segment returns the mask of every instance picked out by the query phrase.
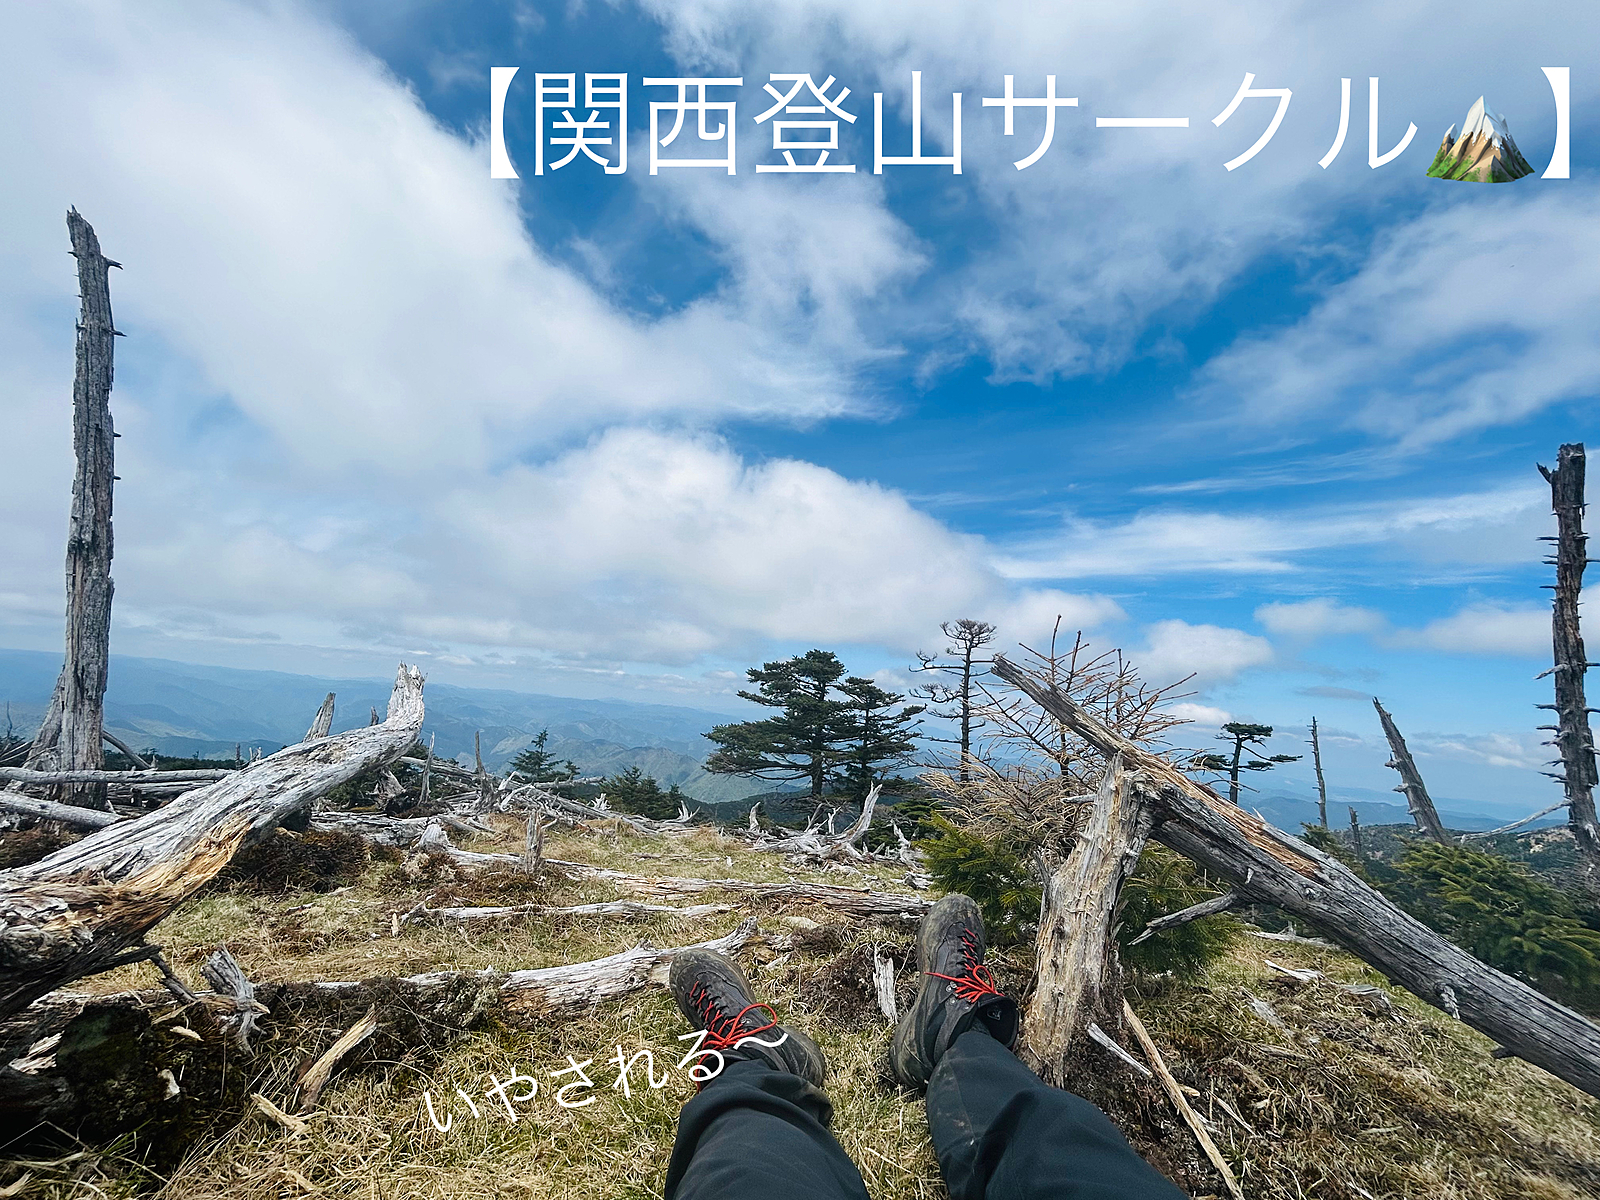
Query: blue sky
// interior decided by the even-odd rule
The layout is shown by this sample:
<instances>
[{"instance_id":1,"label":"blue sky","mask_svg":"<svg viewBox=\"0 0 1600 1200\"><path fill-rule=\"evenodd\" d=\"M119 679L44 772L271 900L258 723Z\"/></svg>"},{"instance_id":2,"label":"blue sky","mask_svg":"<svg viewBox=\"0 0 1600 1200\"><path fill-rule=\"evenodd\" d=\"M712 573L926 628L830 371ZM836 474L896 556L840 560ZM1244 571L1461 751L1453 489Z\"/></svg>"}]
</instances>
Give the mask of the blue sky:
<instances>
[{"instance_id":1,"label":"blue sky","mask_svg":"<svg viewBox=\"0 0 1600 1200\"><path fill-rule=\"evenodd\" d=\"M1536 463L1597 434L1600 70L1574 54L1600 35L1593 6L1551 3L1510 22L1491 4L1195 5L661 3L104 5L9 8L5 36L0 361L10 455L0 483L0 645L59 646L74 289L60 216L76 203L116 259L118 474L115 651L326 674L385 673L401 657L450 682L660 700L730 711L746 665L820 644L893 684L951 617L992 619L1007 643L1038 641L1056 616L1129 653L1158 682L1195 672L1193 743L1228 716L1277 724L1289 753L1314 713L1328 731L1329 769L1353 787L1390 787L1369 696L1385 698L1439 794L1522 811L1554 798L1537 732L1549 638L1539 537L1553 528ZM534 72L627 72L629 171L609 177L587 161L534 178ZM1550 161L1557 121L1544 66L1571 67L1571 178L1472 186L1423 177L1444 130L1484 93L1538 172ZM738 171L648 170L646 76L736 76ZM833 75L850 90L837 156L855 175L756 174L773 156L763 85L775 71ZM929 165L872 172L874 92L884 93L886 152L908 152L910 71L922 71L925 153L948 154L951 92L963 93L963 173ZM1019 96L1073 95L1041 160L1015 169L1040 139L1040 110L1019 110L1012 138L989 107L1009 72ZM488 178L490 67L520 66L507 98L506 137L521 180ZM1277 101L1250 97L1216 127L1245 74L1293 94L1277 134L1249 163L1223 169L1264 131ZM1417 131L1396 159L1368 167L1368 78L1379 77L1379 153ZM1188 116L1188 129L1097 129L1099 116ZM1348 133L1338 158L1320 168L1340 120L1340 78L1352 79Z\"/></svg>"}]
</instances>

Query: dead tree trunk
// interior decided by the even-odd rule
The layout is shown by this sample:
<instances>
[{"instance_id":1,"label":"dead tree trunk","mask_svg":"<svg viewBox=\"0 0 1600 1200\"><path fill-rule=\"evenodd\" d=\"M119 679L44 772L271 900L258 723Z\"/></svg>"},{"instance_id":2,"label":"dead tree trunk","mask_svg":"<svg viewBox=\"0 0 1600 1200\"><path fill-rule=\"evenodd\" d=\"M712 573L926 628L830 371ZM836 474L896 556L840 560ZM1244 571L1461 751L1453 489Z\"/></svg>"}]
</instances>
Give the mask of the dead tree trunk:
<instances>
[{"instance_id":1,"label":"dead tree trunk","mask_svg":"<svg viewBox=\"0 0 1600 1200\"><path fill-rule=\"evenodd\" d=\"M1023 1023L1019 1056L1045 1081L1063 1088L1078 1074L1071 1059L1084 1046L1081 1038L1090 1022L1114 1031L1122 1028L1122 973L1112 926L1121 886L1135 868L1150 830L1151 816L1123 766L1121 755L1111 758L1087 823L1078 835L1069 856L1046 877L1037 943L1038 978Z\"/></svg>"},{"instance_id":2,"label":"dead tree trunk","mask_svg":"<svg viewBox=\"0 0 1600 1200\"><path fill-rule=\"evenodd\" d=\"M1406 796L1409 810L1419 830L1442 844L1453 844L1453 839L1443 826L1414 761L1392 717L1374 696L1373 701L1392 752L1392 758L1386 765L1397 770L1403 783L1394 790Z\"/></svg>"},{"instance_id":3,"label":"dead tree trunk","mask_svg":"<svg viewBox=\"0 0 1600 1200\"><path fill-rule=\"evenodd\" d=\"M303 741L309 741L329 736L335 711L336 693L329 692L317 711Z\"/></svg>"},{"instance_id":4,"label":"dead tree trunk","mask_svg":"<svg viewBox=\"0 0 1600 1200\"><path fill-rule=\"evenodd\" d=\"M1314 767L1319 799L1319 823L1322 829L1328 829L1327 803L1326 785L1320 755L1320 743L1317 720L1314 716L1311 726L1311 744L1313 751Z\"/></svg>"},{"instance_id":5,"label":"dead tree trunk","mask_svg":"<svg viewBox=\"0 0 1600 1200\"><path fill-rule=\"evenodd\" d=\"M1348 807L1353 850L1358 860L1365 860L1365 853L1361 828L1357 812L1353 807Z\"/></svg>"},{"instance_id":6,"label":"dead tree trunk","mask_svg":"<svg viewBox=\"0 0 1600 1200\"><path fill-rule=\"evenodd\" d=\"M1600 894L1600 833L1593 794L1597 781L1595 752L1586 704L1584 680L1588 664L1579 623L1579 598L1587 556L1587 537L1582 528L1585 486L1585 452L1582 443L1561 445L1555 470L1539 468L1551 487L1553 509L1559 522L1555 556L1556 580L1554 587L1552 631L1556 726L1542 727L1553 731L1563 773L1556 777L1563 785L1568 807L1568 820L1584 867L1585 883L1592 893Z\"/></svg>"},{"instance_id":7,"label":"dead tree trunk","mask_svg":"<svg viewBox=\"0 0 1600 1200\"><path fill-rule=\"evenodd\" d=\"M423 713L422 676L402 666L390 702L387 722L285 749L135 820L120 821L31 864L0 871L0 1021L22 1009L38 997L77 978L150 957L153 950L140 944L147 931L221 870L241 847L269 833L287 813L363 770L396 759L412 745L420 729Z\"/></svg>"},{"instance_id":8,"label":"dead tree trunk","mask_svg":"<svg viewBox=\"0 0 1600 1200\"><path fill-rule=\"evenodd\" d=\"M1511 1053L1545 1069L1590 1094L1600 1096L1600 1027L1522 982L1490 968L1396 907L1336 860L1225 801L1168 763L1109 729L1058 688L1040 684L999 655L992 672L1027 695L1108 759L1117 754L1149 780L1137 782L1157 811L1151 837L1230 882L1244 900L1274 904L1309 923L1413 993L1499 1042Z\"/></svg>"},{"instance_id":9,"label":"dead tree trunk","mask_svg":"<svg viewBox=\"0 0 1600 1200\"><path fill-rule=\"evenodd\" d=\"M66 218L78 272L81 304L76 343L73 438L76 463L66 556L66 628L64 665L27 766L96 769L103 766L102 731L112 595L112 498L114 475L114 433L109 403L112 386L114 330L107 272L116 263L103 257L93 228L72 208ZM102 786L90 784L64 788L61 798L70 804L109 809Z\"/></svg>"}]
</instances>

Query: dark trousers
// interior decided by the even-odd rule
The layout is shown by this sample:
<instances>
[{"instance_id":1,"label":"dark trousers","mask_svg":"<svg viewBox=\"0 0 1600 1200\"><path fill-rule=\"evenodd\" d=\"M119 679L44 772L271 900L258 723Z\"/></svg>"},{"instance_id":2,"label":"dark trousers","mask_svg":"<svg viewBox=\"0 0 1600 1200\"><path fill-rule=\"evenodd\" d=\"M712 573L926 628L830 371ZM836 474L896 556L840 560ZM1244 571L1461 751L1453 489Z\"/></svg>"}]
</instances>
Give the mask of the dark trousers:
<instances>
[{"instance_id":1,"label":"dark trousers","mask_svg":"<svg viewBox=\"0 0 1600 1200\"><path fill-rule=\"evenodd\" d=\"M1073 1094L1048 1086L982 1029L962 1033L937 1065L928 1089L927 1112L931 1138L951 1200L1183 1200L1183 1193L1139 1157L1098 1107ZM734 1061L683 1108L665 1187L665 1200L866 1200L867 1193L859 1173L827 1128L833 1108L825 1093L796 1076L774 1070L759 1060Z\"/></svg>"}]
</instances>

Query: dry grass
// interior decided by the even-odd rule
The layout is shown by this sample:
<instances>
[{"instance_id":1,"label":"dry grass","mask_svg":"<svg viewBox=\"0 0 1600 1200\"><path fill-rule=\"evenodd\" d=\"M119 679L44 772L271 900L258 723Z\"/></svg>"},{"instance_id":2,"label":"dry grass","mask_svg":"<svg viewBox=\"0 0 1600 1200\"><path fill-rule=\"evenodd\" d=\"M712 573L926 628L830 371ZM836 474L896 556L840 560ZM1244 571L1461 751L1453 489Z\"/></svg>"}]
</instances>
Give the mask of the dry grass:
<instances>
[{"instance_id":1,"label":"dry grass","mask_svg":"<svg viewBox=\"0 0 1600 1200\"><path fill-rule=\"evenodd\" d=\"M1600 1104L1524 1063L1492 1060L1488 1041L1402 993L1388 992L1405 1021L1366 1011L1329 985L1280 985L1264 960L1317 968L1337 980L1379 982L1359 962L1338 952L1247 941L1199 985L1148 985L1134 1000L1181 1080L1193 1088L1252 1199L1385 1197L1559 1200L1600 1194ZM399 1062L367 1062L336 1074L307 1133L297 1137L256 1113L222 1120L164 1180L137 1166L124 1146L0 1168L0 1189L31 1174L20 1195L46 1197L157 1195L170 1198L405 1197L625 1198L659 1196L679 1109L694 1087L679 1070L661 1090L612 1091L614 1047L677 1055L683 1024L666 993L654 989L565 1021L525 1020L514 1011ZM222 889L192 901L158 927L158 938L186 976L220 943L258 980L351 979L445 968L534 968L613 953L642 939L668 946L718 936L738 923L738 911L697 919L524 919L459 926L408 926L392 937L391 919L427 895L432 903L599 900L620 895L603 883L532 882L511 874L465 875L433 862L420 873L378 861L348 890L269 897ZM813 1032L828 1055L837 1134L877 1199L943 1197L921 1104L883 1087L878 1072L889 1028L872 1003L866 973L875 947L903 964L911 946L907 927L839 924L813 907L763 912L763 927L792 935L792 949L757 948L744 959L760 990L782 1015ZM646 873L901 887L889 866L858 875L803 870L707 830L673 838L583 833L551 836L548 855ZM328 1044L330 1029L279 1029L258 1064L257 1089L286 1105L297 1067ZM517 1068L537 1074L541 1091L514 1123L482 1097L491 1075L505 1079ZM593 1060L594 1104L566 1110L552 1100L568 1056ZM97 994L153 985L154 973L142 964L84 982ZM454 1098L455 1123L447 1134L435 1130L422 1104L425 1089L441 1107ZM507 821L500 837L479 839L472 849L516 849L522 831ZM996 969L1013 990L1026 980L1026 962L1002 956ZM1152 1135L1136 1114L1115 1114L1138 1146ZM1279 1028L1250 1012L1251 997L1267 1000L1288 1028ZM456 1088L477 1096L482 1117L471 1119ZM902 1002L909 999L915 980L901 972ZM1251 1134L1226 1113L1226 1104L1255 1129Z\"/></svg>"}]
</instances>

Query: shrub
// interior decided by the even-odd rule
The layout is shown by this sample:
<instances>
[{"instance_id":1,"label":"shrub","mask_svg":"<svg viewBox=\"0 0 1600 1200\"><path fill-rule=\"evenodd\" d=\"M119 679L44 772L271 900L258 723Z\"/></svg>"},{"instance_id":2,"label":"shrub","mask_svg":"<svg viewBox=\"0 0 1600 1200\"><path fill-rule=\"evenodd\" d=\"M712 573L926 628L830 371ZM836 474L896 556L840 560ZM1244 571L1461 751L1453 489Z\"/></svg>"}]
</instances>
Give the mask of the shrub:
<instances>
[{"instance_id":1,"label":"shrub","mask_svg":"<svg viewBox=\"0 0 1600 1200\"><path fill-rule=\"evenodd\" d=\"M1207 917L1156 934L1136 947L1128 945L1153 918L1185 908L1219 894L1204 874L1187 859L1154 844L1145 849L1136 868L1123 887L1115 926L1125 966L1152 973L1170 971L1182 978L1193 977L1225 952L1236 936L1238 921L1226 915ZM1017 848L985 839L937 815L930 818L937 835L920 843L935 881L947 892L964 892L980 906L991 941L1001 945L1024 942L1036 934L1043 886L1029 870Z\"/></svg>"},{"instance_id":2,"label":"shrub","mask_svg":"<svg viewBox=\"0 0 1600 1200\"><path fill-rule=\"evenodd\" d=\"M1392 890L1395 899L1420 919L1490 965L1524 977L1544 990L1557 979L1591 1010L1600 998L1600 933L1581 922L1572 899L1505 858L1473 848L1420 841L1409 847L1397 864L1399 882Z\"/></svg>"}]
</instances>

